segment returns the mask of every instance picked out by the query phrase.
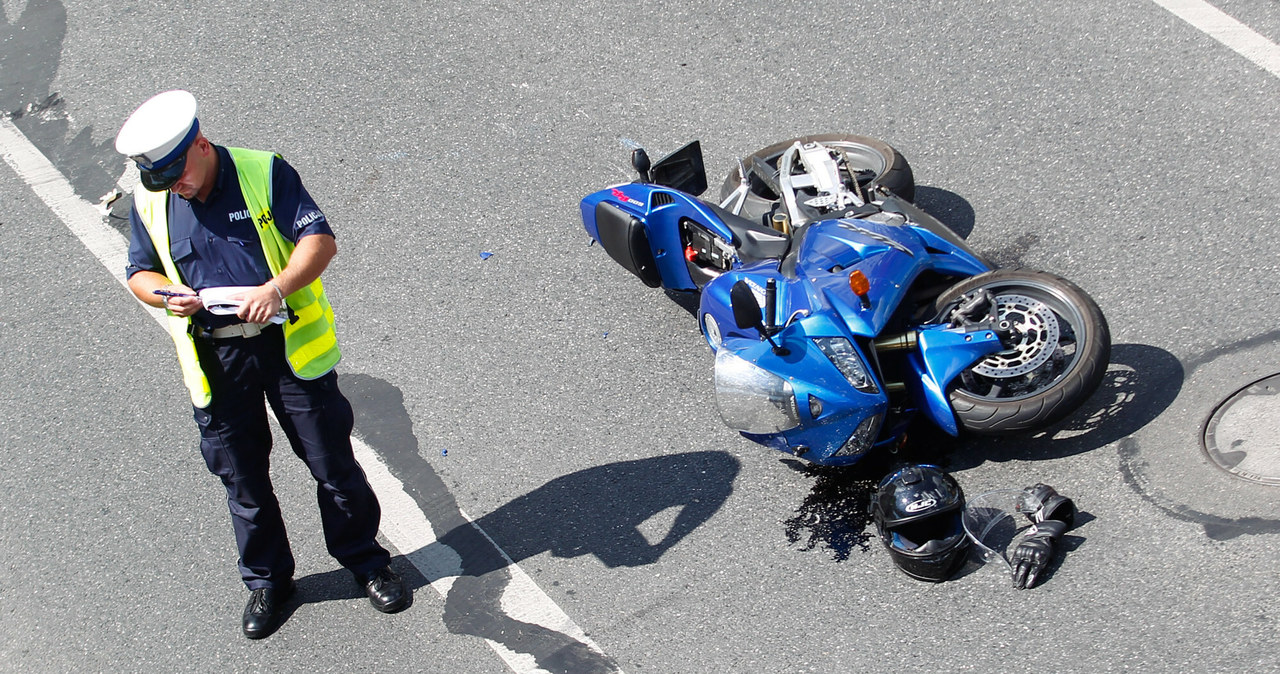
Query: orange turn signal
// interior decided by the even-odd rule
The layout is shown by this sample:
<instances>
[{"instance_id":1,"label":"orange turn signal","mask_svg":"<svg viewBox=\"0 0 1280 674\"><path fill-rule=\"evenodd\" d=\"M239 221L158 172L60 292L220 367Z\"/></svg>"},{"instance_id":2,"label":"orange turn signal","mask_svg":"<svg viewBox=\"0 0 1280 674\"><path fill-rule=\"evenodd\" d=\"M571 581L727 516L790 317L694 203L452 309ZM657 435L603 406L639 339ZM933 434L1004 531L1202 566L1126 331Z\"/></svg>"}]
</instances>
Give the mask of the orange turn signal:
<instances>
[{"instance_id":1,"label":"orange turn signal","mask_svg":"<svg viewBox=\"0 0 1280 674\"><path fill-rule=\"evenodd\" d=\"M870 287L869 281L865 274L859 270L853 270L849 276L849 282L852 292L859 297L864 297L869 293Z\"/></svg>"}]
</instances>

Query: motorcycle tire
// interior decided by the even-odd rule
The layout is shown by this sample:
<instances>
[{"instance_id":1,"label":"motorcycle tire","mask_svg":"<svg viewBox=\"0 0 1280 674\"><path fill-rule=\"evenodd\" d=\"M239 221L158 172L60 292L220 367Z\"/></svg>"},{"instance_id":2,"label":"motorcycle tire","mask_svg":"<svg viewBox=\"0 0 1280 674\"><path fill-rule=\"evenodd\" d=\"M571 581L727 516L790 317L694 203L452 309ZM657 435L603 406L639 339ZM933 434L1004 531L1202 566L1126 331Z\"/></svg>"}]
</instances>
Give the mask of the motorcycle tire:
<instances>
[{"instance_id":1,"label":"motorcycle tire","mask_svg":"<svg viewBox=\"0 0 1280 674\"><path fill-rule=\"evenodd\" d=\"M1051 273L1022 269L998 269L963 280L940 295L934 303L935 311L942 312L951 303L978 290L990 292L996 305L998 319L1011 321L1017 343L1012 349L993 354L971 366L954 379L949 388L949 399L960 427L975 434L994 435L1031 431L1053 424L1078 408L1098 387L1108 366L1111 346L1108 324L1094 300L1076 285Z\"/></svg>"},{"instance_id":2,"label":"motorcycle tire","mask_svg":"<svg viewBox=\"0 0 1280 674\"><path fill-rule=\"evenodd\" d=\"M754 157L776 170L778 162L784 152L796 142L806 143L815 141L842 148L853 159L858 160L875 173L874 178L862 184L864 188L876 185L883 186L895 195L908 201L914 201L915 185L913 173L906 159L895 149L883 141L865 136L841 134L824 134L799 137L776 143L756 151L743 160L744 167L750 157ZM749 177L749 191L739 214L754 221L759 221L772 211L780 198L760 179L753 175ZM720 193L720 202L724 201L741 183L740 166L735 166L724 181Z\"/></svg>"}]
</instances>

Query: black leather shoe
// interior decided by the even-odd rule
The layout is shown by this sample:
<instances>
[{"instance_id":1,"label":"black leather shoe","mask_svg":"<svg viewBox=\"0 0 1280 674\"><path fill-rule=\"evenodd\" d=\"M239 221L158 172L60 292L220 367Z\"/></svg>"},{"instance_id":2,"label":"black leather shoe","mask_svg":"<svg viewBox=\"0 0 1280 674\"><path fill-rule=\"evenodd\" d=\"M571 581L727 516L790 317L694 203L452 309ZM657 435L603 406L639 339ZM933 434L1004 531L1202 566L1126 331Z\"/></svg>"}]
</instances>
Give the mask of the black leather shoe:
<instances>
[{"instance_id":1,"label":"black leather shoe","mask_svg":"<svg viewBox=\"0 0 1280 674\"><path fill-rule=\"evenodd\" d=\"M412 592L400 577L387 566L365 574L356 574L356 580L365 590L374 608L383 613L394 613L407 607L411 600Z\"/></svg>"},{"instance_id":2,"label":"black leather shoe","mask_svg":"<svg viewBox=\"0 0 1280 674\"><path fill-rule=\"evenodd\" d=\"M252 590L243 615L243 632L249 639L261 639L273 633L279 626L285 604L294 591L294 583L290 580L286 586L278 588L264 588Z\"/></svg>"}]
</instances>

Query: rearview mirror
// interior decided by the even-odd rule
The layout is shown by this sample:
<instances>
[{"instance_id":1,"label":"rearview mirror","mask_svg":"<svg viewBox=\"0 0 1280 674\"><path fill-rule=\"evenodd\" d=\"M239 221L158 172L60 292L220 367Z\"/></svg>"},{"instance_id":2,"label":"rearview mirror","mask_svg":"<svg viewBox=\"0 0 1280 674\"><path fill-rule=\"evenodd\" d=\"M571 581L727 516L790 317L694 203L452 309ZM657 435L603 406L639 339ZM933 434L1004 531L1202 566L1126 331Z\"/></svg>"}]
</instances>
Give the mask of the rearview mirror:
<instances>
[{"instance_id":1,"label":"rearview mirror","mask_svg":"<svg viewBox=\"0 0 1280 674\"><path fill-rule=\"evenodd\" d=\"M770 343L774 354L780 356L788 356L791 352L776 341L773 336L777 331L772 318L776 300L776 284L774 279L769 279L765 293L765 307L763 313L753 288L745 279L740 279L732 286L730 292L730 303L738 329L754 329Z\"/></svg>"},{"instance_id":2,"label":"rearview mirror","mask_svg":"<svg viewBox=\"0 0 1280 674\"><path fill-rule=\"evenodd\" d=\"M694 141L653 164L651 171L651 182L678 190L694 196L702 194L707 188L707 179L699 141Z\"/></svg>"},{"instance_id":3,"label":"rearview mirror","mask_svg":"<svg viewBox=\"0 0 1280 674\"><path fill-rule=\"evenodd\" d=\"M631 154L631 162L633 167L639 175L641 182L651 182L650 173L651 163L646 151L642 148L636 147Z\"/></svg>"}]
</instances>

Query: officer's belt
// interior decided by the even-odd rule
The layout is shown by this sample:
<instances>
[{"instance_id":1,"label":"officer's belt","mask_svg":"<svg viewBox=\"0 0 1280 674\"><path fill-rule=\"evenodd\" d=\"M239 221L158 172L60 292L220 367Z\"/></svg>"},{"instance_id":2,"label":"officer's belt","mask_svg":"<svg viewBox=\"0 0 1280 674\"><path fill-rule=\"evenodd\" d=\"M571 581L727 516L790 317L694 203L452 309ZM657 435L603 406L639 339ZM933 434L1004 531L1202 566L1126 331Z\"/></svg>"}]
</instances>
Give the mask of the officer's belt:
<instances>
[{"instance_id":1,"label":"officer's belt","mask_svg":"<svg viewBox=\"0 0 1280 674\"><path fill-rule=\"evenodd\" d=\"M255 337L261 334L264 330L264 326L256 323L238 323L210 330L206 329L199 329L196 334L200 338L216 340L232 338L246 338Z\"/></svg>"}]
</instances>

